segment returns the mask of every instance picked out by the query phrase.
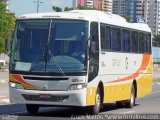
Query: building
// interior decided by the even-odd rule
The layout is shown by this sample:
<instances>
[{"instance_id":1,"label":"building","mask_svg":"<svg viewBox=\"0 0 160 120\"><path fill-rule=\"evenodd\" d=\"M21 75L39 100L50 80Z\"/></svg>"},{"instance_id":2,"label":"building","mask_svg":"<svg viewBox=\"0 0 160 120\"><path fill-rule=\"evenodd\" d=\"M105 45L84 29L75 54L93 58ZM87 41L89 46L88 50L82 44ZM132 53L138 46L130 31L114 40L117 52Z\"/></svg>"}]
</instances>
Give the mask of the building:
<instances>
[{"instance_id":1,"label":"building","mask_svg":"<svg viewBox=\"0 0 160 120\"><path fill-rule=\"evenodd\" d=\"M78 8L82 6L82 7L86 6L87 2L87 0L77 0L77 6Z\"/></svg>"},{"instance_id":2,"label":"building","mask_svg":"<svg viewBox=\"0 0 160 120\"><path fill-rule=\"evenodd\" d=\"M78 5L78 0L72 0L72 7L73 9L77 9Z\"/></svg>"},{"instance_id":3,"label":"building","mask_svg":"<svg viewBox=\"0 0 160 120\"><path fill-rule=\"evenodd\" d=\"M73 0L73 5L74 3L73 7L74 5L73 9L74 8L76 7L74 6L78 6L76 8L82 7L87 7L94 8L100 10L102 9L102 0ZM76 3L76 5L74 4ZM75 1L76 1L76 2L75 2Z\"/></svg>"},{"instance_id":4,"label":"building","mask_svg":"<svg viewBox=\"0 0 160 120\"><path fill-rule=\"evenodd\" d=\"M127 0L126 3L127 1L126 5L127 5L126 15L130 17L130 22L137 22L138 17L140 19L142 19L146 22L144 23L148 23L148 2L149 4L148 0Z\"/></svg>"},{"instance_id":5,"label":"building","mask_svg":"<svg viewBox=\"0 0 160 120\"><path fill-rule=\"evenodd\" d=\"M112 13L112 0L102 0L102 11L109 13Z\"/></svg>"},{"instance_id":6,"label":"building","mask_svg":"<svg viewBox=\"0 0 160 120\"><path fill-rule=\"evenodd\" d=\"M95 8L99 10L102 10L102 0L94 0L93 3Z\"/></svg>"},{"instance_id":7,"label":"building","mask_svg":"<svg viewBox=\"0 0 160 120\"><path fill-rule=\"evenodd\" d=\"M152 34L155 35L160 35L160 0L149 0L149 11L148 24L152 31Z\"/></svg>"},{"instance_id":8,"label":"building","mask_svg":"<svg viewBox=\"0 0 160 120\"><path fill-rule=\"evenodd\" d=\"M108 13L112 13L112 0L77 0L75 3L75 0L73 0L73 8L88 7L97 9ZM77 6L76 4L77 2ZM78 7L75 7L76 6Z\"/></svg>"},{"instance_id":9,"label":"building","mask_svg":"<svg viewBox=\"0 0 160 120\"><path fill-rule=\"evenodd\" d=\"M128 0L113 0L113 6L112 4L113 7L112 8L113 14L117 14L122 16L126 16L126 14L127 2L126 1Z\"/></svg>"},{"instance_id":10,"label":"building","mask_svg":"<svg viewBox=\"0 0 160 120\"><path fill-rule=\"evenodd\" d=\"M144 21L142 22L148 23L149 6L149 0L113 0L113 14L117 14L119 15L128 17L130 20L130 22L137 22L137 20L141 20L141 22Z\"/></svg>"},{"instance_id":11,"label":"building","mask_svg":"<svg viewBox=\"0 0 160 120\"><path fill-rule=\"evenodd\" d=\"M87 7L94 7L93 0L86 0L86 3Z\"/></svg>"}]
</instances>

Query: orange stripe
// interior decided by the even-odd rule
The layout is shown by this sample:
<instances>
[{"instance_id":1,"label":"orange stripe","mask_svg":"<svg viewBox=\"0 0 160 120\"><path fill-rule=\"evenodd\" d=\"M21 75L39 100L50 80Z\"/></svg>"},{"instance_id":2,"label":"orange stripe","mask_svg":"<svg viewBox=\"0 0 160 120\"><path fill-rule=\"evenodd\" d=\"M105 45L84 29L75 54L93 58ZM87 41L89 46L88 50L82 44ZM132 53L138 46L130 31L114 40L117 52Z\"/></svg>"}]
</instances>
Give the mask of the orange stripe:
<instances>
[{"instance_id":1,"label":"orange stripe","mask_svg":"<svg viewBox=\"0 0 160 120\"><path fill-rule=\"evenodd\" d=\"M142 73L140 74L144 73L144 72L146 69L149 63L151 56L152 55L143 55L142 63L139 69L133 74L129 76L116 80L115 80L108 82L105 83L112 83L125 81L129 80L134 79L137 77L138 77L139 74Z\"/></svg>"},{"instance_id":2,"label":"orange stripe","mask_svg":"<svg viewBox=\"0 0 160 120\"><path fill-rule=\"evenodd\" d=\"M33 88L40 89L37 87L27 83L21 76L22 75L11 75L10 73L10 78L24 85L25 86L29 86L26 88Z\"/></svg>"},{"instance_id":3,"label":"orange stripe","mask_svg":"<svg viewBox=\"0 0 160 120\"><path fill-rule=\"evenodd\" d=\"M23 84L31 86L31 85L24 81L24 79L20 76L22 75L11 75L11 77L12 77L19 82Z\"/></svg>"}]
</instances>

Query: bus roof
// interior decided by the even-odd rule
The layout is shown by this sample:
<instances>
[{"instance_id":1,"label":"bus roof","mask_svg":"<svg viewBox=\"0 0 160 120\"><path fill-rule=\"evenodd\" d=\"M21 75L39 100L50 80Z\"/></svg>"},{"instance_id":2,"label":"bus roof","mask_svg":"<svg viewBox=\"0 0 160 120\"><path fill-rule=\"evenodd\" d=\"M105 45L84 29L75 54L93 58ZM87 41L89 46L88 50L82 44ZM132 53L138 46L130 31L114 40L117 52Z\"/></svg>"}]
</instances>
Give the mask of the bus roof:
<instances>
[{"instance_id":1,"label":"bus roof","mask_svg":"<svg viewBox=\"0 0 160 120\"><path fill-rule=\"evenodd\" d=\"M95 21L110 25L118 26L120 27L129 28L142 31L151 32L151 30L147 24L141 23L130 23L126 21L126 19L118 15L114 14L108 14L101 11L95 10L70 10L72 11L64 12L58 12L42 13L35 13L23 15L18 18L19 19L42 19L49 18L66 19L73 19L80 20Z\"/></svg>"}]
</instances>

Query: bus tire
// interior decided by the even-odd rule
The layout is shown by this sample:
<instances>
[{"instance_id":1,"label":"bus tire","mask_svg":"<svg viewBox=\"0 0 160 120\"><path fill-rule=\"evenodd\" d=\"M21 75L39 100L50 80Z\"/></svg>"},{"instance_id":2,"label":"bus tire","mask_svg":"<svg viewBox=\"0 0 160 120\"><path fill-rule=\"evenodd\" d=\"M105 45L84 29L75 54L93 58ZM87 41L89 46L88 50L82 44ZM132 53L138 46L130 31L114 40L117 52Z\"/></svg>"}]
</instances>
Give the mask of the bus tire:
<instances>
[{"instance_id":1,"label":"bus tire","mask_svg":"<svg viewBox=\"0 0 160 120\"><path fill-rule=\"evenodd\" d=\"M131 92L130 100L126 101L126 107L129 108L133 108L135 105L135 100L136 96L134 95L136 95L135 91L135 87L133 83L132 87Z\"/></svg>"},{"instance_id":2,"label":"bus tire","mask_svg":"<svg viewBox=\"0 0 160 120\"><path fill-rule=\"evenodd\" d=\"M28 113L30 114L34 114L38 113L39 109L39 105L30 104L26 104L26 108Z\"/></svg>"},{"instance_id":3,"label":"bus tire","mask_svg":"<svg viewBox=\"0 0 160 120\"><path fill-rule=\"evenodd\" d=\"M98 86L96 93L95 101L95 105L89 107L89 114L93 115L97 115L100 111L102 105L101 101L102 97L100 93L100 89Z\"/></svg>"}]
</instances>

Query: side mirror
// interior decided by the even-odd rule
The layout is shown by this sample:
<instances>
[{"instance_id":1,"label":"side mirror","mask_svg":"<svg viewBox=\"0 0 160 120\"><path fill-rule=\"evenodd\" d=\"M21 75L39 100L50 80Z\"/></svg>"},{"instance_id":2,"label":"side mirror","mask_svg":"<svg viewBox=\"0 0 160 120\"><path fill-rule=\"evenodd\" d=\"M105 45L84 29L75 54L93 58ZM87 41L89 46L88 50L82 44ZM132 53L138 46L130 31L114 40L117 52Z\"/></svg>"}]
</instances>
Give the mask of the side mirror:
<instances>
[{"instance_id":1,"label":"side mirror","mask_svg":"<svg viewBox=\"0 0 160 120\"><path fill-rule=\"evenodd\" d=\"M88 48L90 48L91 44L92 36L89 36L88 41Z\"/></svg>"},{"instance_id":2,"label":"side mirror","mask_svg":"<svg viewBox=\"0 0 160 120\"><path fill-rule=\"evenodd\" d=\"M88 40L88 44L90 52L89 51L90 55L94 55L96 51L96 45L94 37L94 35L91 35Z\"/></svg>"}]
</instances>

